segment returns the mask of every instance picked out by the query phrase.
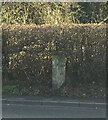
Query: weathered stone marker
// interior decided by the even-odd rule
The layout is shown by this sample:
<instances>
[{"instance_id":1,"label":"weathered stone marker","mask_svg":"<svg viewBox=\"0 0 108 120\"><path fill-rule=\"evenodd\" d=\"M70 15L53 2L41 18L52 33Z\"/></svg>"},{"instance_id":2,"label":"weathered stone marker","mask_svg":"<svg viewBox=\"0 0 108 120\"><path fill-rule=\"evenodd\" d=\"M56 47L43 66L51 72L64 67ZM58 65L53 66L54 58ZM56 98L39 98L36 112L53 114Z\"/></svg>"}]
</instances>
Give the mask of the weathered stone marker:
<instances>
[{"instance_id":1,"label":"weathered stone marker","mask_svg":"<svg viewBox=\"0 0 108 120\"><path fill-rule=\"evenodd\" d=\"M53 55L52 58L52 89L55 90L59 89L64 82L65 80L65 72L66 64L65 66L66 61L65 56L61 55Z\"/></svg>"}]
</instances>

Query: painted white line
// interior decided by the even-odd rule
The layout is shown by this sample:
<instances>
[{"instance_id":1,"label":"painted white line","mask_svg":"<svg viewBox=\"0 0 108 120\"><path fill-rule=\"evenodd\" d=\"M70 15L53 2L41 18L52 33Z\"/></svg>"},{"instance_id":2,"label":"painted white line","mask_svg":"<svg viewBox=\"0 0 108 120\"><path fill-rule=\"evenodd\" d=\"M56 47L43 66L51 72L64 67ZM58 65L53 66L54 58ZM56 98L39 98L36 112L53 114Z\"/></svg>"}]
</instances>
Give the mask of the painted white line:
<instances>
[{"instance_id":1,"label":"painted white line","mask_svg":"<svg viewBox=\"0 0 108 120\"><path fill-rule=\"evenodd\" d=\"M0 99L0 101L6 100L8 99Z\"/></svg>"},{"instance_id":2,"label":"painted white line","mask_svg":"<svg viewBox=\"0 0 108 120\"><path fill-rule=\"evenodd\" d=\"M106 103L102 103L90 102L75 102L61 101L45 101L39 100L41 101L37 100L13 100L3 99L5 100L13 102L11 101L15 102L13 101L18 102L32 102L36 103L34 102L47 103L66 103L69 104L67 103L80 104L88 104L101 105L106 105Z\"/></svg>"}]
</instances>

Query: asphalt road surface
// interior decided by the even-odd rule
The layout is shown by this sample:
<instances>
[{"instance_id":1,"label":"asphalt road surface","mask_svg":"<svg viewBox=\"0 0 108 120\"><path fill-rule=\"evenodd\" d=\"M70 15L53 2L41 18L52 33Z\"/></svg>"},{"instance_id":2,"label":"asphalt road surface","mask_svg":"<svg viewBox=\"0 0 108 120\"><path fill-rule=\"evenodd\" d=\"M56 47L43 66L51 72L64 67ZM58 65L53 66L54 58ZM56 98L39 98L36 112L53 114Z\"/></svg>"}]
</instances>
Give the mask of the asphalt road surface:
<instances>
[{"instance_id":1,"label":"asphalt road surface","mask_svg":"<svg viewBox=\"0 0 108 120\"><path fill-rule=\"evenodd\" d=\"M52 105L54 106L48 105L29 105L13 104L3 104L2 111L2 118L106 118L106 110L103 108L89 108L79 107L63 106L56 106Z\"/></svg>"}]
</instances>

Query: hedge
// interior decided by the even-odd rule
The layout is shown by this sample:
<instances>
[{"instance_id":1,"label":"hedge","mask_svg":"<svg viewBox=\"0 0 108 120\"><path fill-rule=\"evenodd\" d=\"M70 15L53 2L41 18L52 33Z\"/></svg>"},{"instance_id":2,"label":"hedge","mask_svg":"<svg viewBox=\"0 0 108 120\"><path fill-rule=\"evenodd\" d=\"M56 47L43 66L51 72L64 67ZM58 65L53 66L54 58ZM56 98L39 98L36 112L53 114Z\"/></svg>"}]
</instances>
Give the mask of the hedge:
<instances>
[{"instance_id":1,"label":"hedge","mask_svg":"<svg viewBox=\"0 0 108 120\"><path fill-rule=\"evenodd\" d=\"M106 25L104 24L101 25L97 24L78 24L50 25L44 25L40 26L34 25L10 25L2 24L2 28L3 50L3 84L15 84L19 86L20 87L25 87L29 88L34 87L41 85L46 86L51 86L52 62L52 55L55 54L61 55L65 55L66 59L67 59L66 66L66 84L68 84L72 86L85 85L85 86L89 84L92 85L98 85L102 86L105 85L105 78L106 74L105 69L106 63L105 59L106 53Z\"/></svg>"}]
</instances>

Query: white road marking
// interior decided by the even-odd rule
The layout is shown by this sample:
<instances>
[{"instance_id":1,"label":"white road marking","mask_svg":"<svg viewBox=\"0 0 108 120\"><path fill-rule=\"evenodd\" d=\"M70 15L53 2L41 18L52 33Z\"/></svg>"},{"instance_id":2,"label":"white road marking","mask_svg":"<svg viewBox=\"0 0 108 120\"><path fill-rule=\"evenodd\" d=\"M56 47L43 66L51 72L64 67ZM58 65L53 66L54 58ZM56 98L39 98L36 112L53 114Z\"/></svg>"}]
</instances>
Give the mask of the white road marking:
<instances>
[{"instance_id":1,"label":"white road marking","mask_svg":"<svg viewBox=\"0 0 108 120\"><path fill-rule=\"evenodd\" d=\"M22 99L19 100L15 99L17 100L12 100L4 99L2 100L13 101L20 101L18 102L22 101L23 103L23 101L30 102L35 102L48 103L48 102L51 103L69 103L82 104L88 104L101 105L106 105L106 103L102 103L94 102L78 102L64 101L50 101L44 100L46 101L38 100L23 100L25 99L21 100Z\"/></svg>"}]
</instances>

